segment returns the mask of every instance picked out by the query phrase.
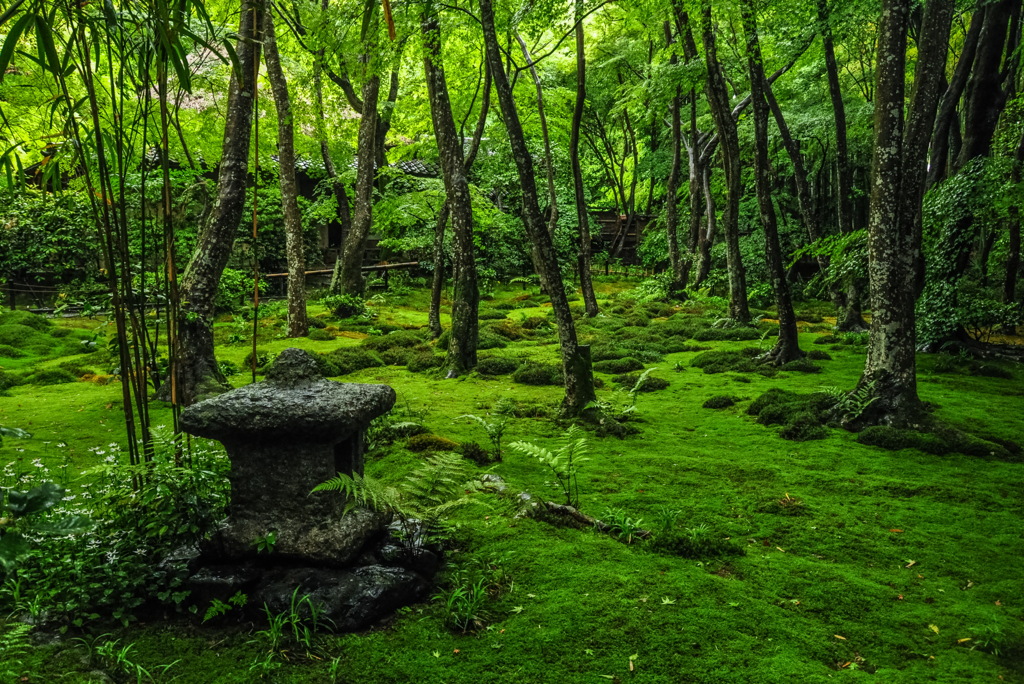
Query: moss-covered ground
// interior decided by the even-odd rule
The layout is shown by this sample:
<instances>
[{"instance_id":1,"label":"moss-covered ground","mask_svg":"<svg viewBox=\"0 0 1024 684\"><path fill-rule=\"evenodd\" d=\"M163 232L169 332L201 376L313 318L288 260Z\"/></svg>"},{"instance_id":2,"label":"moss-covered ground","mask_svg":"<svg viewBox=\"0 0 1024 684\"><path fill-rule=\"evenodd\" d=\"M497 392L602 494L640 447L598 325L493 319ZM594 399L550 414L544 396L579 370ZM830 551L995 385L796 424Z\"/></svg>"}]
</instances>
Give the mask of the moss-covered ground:
<instances>
[{"instance_id":1,"label":"moss-covered ground","mask_svg":"<svg viewBox=\"0 0 1024 684\"><path fill-rule=\"evenodd\" d=\"M483 606L485 626L463 634L446 627L437 602L423 601L366 633L321 636L312 658L297 651L261 681L288 682L410 683L787 682L1024 682L1024 464L1016 458L985 458L952 453L940 457L912 449L889 451L857 443L855 434L829 428L824 439L789 442L745 412L751 402L772 387L810 394L826 386L853 388L865 361L863 344L812 345L823 331L803 326L802 348L827 349L831 360L814 361L822 372L707 373L689 363L705 350L736 350L770 344L770 339L694 342L690 325L705 330L713 317L700 310L642 309L614 296L628 284L600 282L603 310L622 312L581 327L580 336L597 347L641 339L631 350L668 388L638 394L632 422L640 431L624 437L592 435L590 460L580 468L581 510L599 517L612 506L652 526L662 505L680 510L679 528L708 527L711 536L742 548L742 555L693 559L657 552L649 542L623 543L608 535L510 515L511 507L492 495L481 495L491 507L467 507L454 514L453 560L506 558L504 591ZM554 447L567 426L552 419L562 388L516 384L509 375L448 380L395 365L362 369L341 379L392 384L401 410L444 438L490 446L480 425L457 416L492 412L502 398L549 409L549 416L513 418L504 437ZM39 459L55 470L69 454L76 474L98 458L87 449L123 438L120 385L86 381L13 386L0 400L0 424L30 429L34 439L5 441L3 461ZM203 628L168 609L167 619L122 627L97 623L89 634L109 633L161 682L222 683L260 681L249 665L262 654L251 627ZM1011 378L977 377L964 372L933 372L935 357L920 357L920 393L945 423L997 439L1024 442L1024 369L1008 367ZM44 629L34 648L0 654L0 670L23 682L94 682L74 628L62 636ZM537 462L506 448L501 463L471 468L501 475L514 495L527 490L535 499L559 499L549 474ZM362 336L326 318L333 340L277 340L278 323L270 321L259 347L272 353L292 345L323 353L359 344ZM424 459L399 443L371 455L366 472L385 481L399 481ZM375 325L425 325L426 293L417 291L380 309ZM542 331L484 354L557 361L557 344ZM20 359L0 358L6 372L23 374L68 362L39 347ZM228 342L240 324L218 323L219 358L241 365L249 347ZM630 401L608 374L597 374L605 381L598 397L616 405ZM542 301L540 307L508 312L511 319L546 316ZM498 291L489 308L525 294L517 288ZM724 394L736 400L731 407L704 409L705 401ZM697 350L659 354L675 336ZM55 326L87 331L99 322L70 319ZM656 341L659 326L675 327L679 334ZM154 404L154 423L169 420L167 411ZM178 661L162 676L156 667Z\"/></svg>"}]
</instances>

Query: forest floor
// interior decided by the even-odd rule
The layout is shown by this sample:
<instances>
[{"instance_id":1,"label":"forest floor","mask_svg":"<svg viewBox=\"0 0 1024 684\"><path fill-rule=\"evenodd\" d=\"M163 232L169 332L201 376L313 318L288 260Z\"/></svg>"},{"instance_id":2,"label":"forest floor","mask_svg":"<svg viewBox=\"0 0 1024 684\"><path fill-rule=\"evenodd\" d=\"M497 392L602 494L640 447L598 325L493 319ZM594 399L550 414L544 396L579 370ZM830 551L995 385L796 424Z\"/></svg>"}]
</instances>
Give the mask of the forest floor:
<instances>
[{"instance_id":1,"label":"forest floor","mask_svg":"<svg viewBox=\"0 0 1024 684\"><path fill-rule=\"evenodd\" d=\"M971 681L1024 683L1024 465L1019 454L1001 458L866 447L852 433L830 428L818 439L790 442L746 412L752 401L774 387L809 395L827 386L854 388L865 359L864 337L814 344L829 331L820 322L825 305L802 305L801 347L831 356L814 362L821 372L705 372L691 364L703 351L662 352L673 325L682 340L715 317L708 309L635 306L628 298L627 283L599 282L601 306L611 314L579 328L583 342L630 345L666 388L637 394L629 436L591 436L591 458L580 467L581 510L601 518L612 507L653 526L665 505L679 511L678 534L699 534L702 525L731 555L687 558L662 551L650 542L625 543L609 535L515 515L513 503L524 490L536 500L561 500L550 474L536 461L505 447L502 461L471 469L503 477L509 496L480 495L485 505L453 512L451 563L500 568L502 579L481 610L482 624L465 634L448 627L439 602L426 599L363 634L319 634L312 649L294 648L275 670L259 675L250 666L265 655L252 627L203 628L185 612L125 628L100 620L62 634L44 625L27 648L0 634L0 673L13 682L99 682L78 638L89 634L133 645L129 655L159 682L346 682L352 684L680 682L870 682L880 684ZM515 383L509 375L471 375L454 381L392 365L367 368L342 376L345 381L391 384L398 393L397 413L452 441L489 444L483 429L463 413L487 417L504 398L516 403L516 416L505 432L504 445L520 439L555 449L568 425L554 418L563 389ZM72 383L19 385L0 398L0 424L32 431L32 440L6 440L0 457L20 468L37 459L54 473L66 462L75 475L101 459L91 448L124 439L120 388L95 371ZM1001 378L972 375L954 359L919 356L920 393L945 423L1006 443L1024 441L1024 369L999 364ZM274 353L292 345L322 353L362 345L368 328L330 321L323 339L279 340L280 321L270 317L261 333L260 349ZM515 324L523 338L480 355L557 363L557 345L543 324L531 332ZM400 440L369 455L366 474L397 483L424 460ZM428 292L378 302L376 325L423 326ZM512 321L547 315L543 300L516 287L500 289L484 306L538 304L506 312ZM224 319L217 327L218 358L241 366L250 347L240 339L245 323ZM7 373L30 374L67 365L68 360L32 353L0 362ZM689 341L719 352L769 345L771 337L741 341ZM56 321L77 344L101 323L96 319ZM608 373L598 398L616 406L633 400ZM707 399L723 395L734 397L734 406L702 408ZM154 423L169 422L169 411L154 404ZM238 386L248 381L245 371L229 379ZM12 615L0 631L7 635L16 623Z\"/></svg>"}]
</instances>

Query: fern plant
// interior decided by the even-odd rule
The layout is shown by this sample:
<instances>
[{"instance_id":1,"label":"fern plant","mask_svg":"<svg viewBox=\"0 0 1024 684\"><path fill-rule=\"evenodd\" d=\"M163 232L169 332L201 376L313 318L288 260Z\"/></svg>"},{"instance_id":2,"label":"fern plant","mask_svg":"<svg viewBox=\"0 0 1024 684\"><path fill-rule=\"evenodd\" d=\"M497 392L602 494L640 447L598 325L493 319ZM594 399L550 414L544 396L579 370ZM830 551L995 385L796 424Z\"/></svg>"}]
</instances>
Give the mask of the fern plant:
<instances>
[{"instance_id":1,"label":"fern plant","mask_svg":"<svg viewBox=\"0 0 1024 684\"><path fill-rule=\"evenodd\" d=\"M487 421L480 417L470 414L464 414L456 420L467 419L472 419L481 425L485 430L495 450L495 455L497 460L501 461L501 444L502 438L510 420L510 416L498 413L493 421Z\"/></svg>"},{"instance_id":2,"label":"fern plant","mask_svg":"<svg viewBox=\"0 0 1024 684\"><path fill-rule=\"evenodd\" d=\"M579 509L579 499L578 470L581 464L589 459L585 457L589 450L589 438L583 429L573 424L564 434L562 446L555 452L531 443L520 441L512 443L510 447L524 454L538 459L540 463L552 471L568 505Z\"/></svg>"},{"instance_id":3,"label":"fern plant","mask_svg":"<svg viewBox=\"0 0 1024 684\"><path fill-rule=\"evenodd\" d=\"M848 393L840 387L828 386L823 387L818 391L829 396L835 402L830 412L833 417L844 423L855 420L861 416L864 412L877 398L874 394L874 390L877 380L861 386Z\"/></svg>"},{"instance_id":4,"label":"fern plant","mask_svg":"<svg viewBox=\"0 0 1024 684\"><path fill-rule=\"evenodd\" d=\"M339 473L333 478L316 486L312 492L338 491L346 497L345 514L360 506L391 515L398 519L406 540L415 540L413 521L420 520L427 536L438 536L442 531L445 518L454 509L465 505L481 503L472 496L481 488L478 481L470 481L466 464L460 455L445 452L426 459L425 463L396 485L389 485L372 477Z\"/></svg>"},{"instance_id":5,"label":"fern plant","mask_svg":"<svg viewBox=\"0 0 1024 684\"><path fill-rule=\"evenodd\" d=\"M637 379L633 387L629 392L633 408L636 404L637 396L643 389L651 372L658 369L656 367L652 367L645 370Z\"/></svg>"}]
</instances>

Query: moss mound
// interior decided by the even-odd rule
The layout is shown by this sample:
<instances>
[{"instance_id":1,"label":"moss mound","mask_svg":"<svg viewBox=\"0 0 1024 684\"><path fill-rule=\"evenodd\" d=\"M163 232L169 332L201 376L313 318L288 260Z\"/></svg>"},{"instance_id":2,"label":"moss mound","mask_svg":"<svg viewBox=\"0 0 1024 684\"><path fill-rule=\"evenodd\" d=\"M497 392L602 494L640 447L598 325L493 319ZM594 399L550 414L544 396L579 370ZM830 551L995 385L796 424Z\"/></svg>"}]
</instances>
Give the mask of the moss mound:
<instances>
[{"instance_id":1,"label":"moss mound","mask_svg":"<svg viewBox=\"0 0 1024 684\"><path fill-rule=\"evenodd\" d=\"M488 329L480 329L478 339L478 350L498 349L507 347L507 342L504 338Z\"/></svg>"},{"instance_id":2,"label":"moss mound","mask_svg":"<svg viewBox=\"0 0 1024 684\"><path fill-rule=\"evenodd\" d=\"M642 361L630 356L621 358L605 360L593 364L594 370L605 373L614 374L620 374L641 370L645 367Z\"/></svg>"},{"instance_id":3,"label":"moss mound","mask_svg":"<svg viewBox=\"0 0 1024 684\"><path fill-rule=\"evenodd\" d=\"M49 368L37 371L27 376L25 379L26 384L45 386L77 382L80 377L64 368Z\"/></svg>"},{"instance_id":4,"label":"moss mound","mask_svg":"<svg viewBox=\"0 0 1024 684\"><path fill-rule=\"evenodd\" d=\"M516 371L523 363L522 359L506 357L494 356L492 357L486 357L479 360L476 369L480 374L497 376L510 374Z\"/></svg>"},{"instance_id":5,"label":"moss mound","mask_svg":"<svg viewBox=\"0 0 1024 684\"><path fill-rule=\"evenodd\" d=\"M272 361L276 358L276 354L271 353L264 349L256 349L256 369L258 373L262 373ZM253 352L251 351L243 358L242 367L248 371L251 371L253 360Z\"/></svg>"},{"instance_id":6,"label":"moss mound","mask_svg":"<svg viewBox=\"0 0 1024 684\"><path fill-rule=\"evenodd\" d=\"M459 447L459 452L463 457L480 465L485 465L490 464L493 460L489 452L482 446L475 442L464 442Z\"/></svg>"},{"instance_id":7,"label":"moss mound","mask_svg":"<svg viewBox=\"0 0 1024 684\"><path fill-rule=\"evenodd\" d=\"M685 353L709 350L709 347L705 347L689 344L681 337L674 338L669 338L661 342L661 346L663 346L666 353Z\"/></svg>"},{"instance_id":8,"label":"moss mound","mask_svg":"<svg viewBox=\"0 0 1024 684\"><path fill-rule=\"evenodd\" d=\"M426 433L412 436L407 442L406 447L410 450L416 452L432 452L443 451L456 452L459 448L459 444L453 441L434 434Z\"/></svg>"},{"instance_id":9,"label":"moss mound","mask_svg":"<svg viewBox=\"0 0 1024 684\"><path fill-rule=\"evenodd\" d=\"M381 351L394 348L408 348L415 347L424 343L425 339L424 335L418 331L397 330L380 336L368 337L362 341L362 346L375 351Z\"/></svg>"},{"instance_id":10,"label":"moss mound","mask_svg":"<svg viewBox=\"0 0 1024 684\"><path fill-rule=\"evenodd\" d=\"M521 321L521 327L526 330L534 330L552 323L552 320L545 317L537 316L532 316L526 318Z\"/></svg>"},{"instance_id":11,"label":"moss mound","mask_svg":"<svg viewBox=\"0 0 1024 684\"><path fill-rule=\"evenodd\" d=\"M692 559L745 555L743 548L722 538L713 537L705 527L698 527L690 530L670 530L664 533L657 535L651 544L653 550L667 554Z\"/></svg>"},{"instance_id":12,"label":"moss mound","mask_svg":"<svg viewBox=\"0 0 1024 684\"><path fill-rule=\"evenodd\" d=\"M700 341L742 341L755 340L761 338L761 332L753 328L747 327L739 327L735 328L708 328L698 331L693 335L693 339Z\"/></svg>"},{"instance_id":13,"label":"moss mound","mask_svg":"<svg viewBox=\"0 0 1024 684\"><path fill-rule=\"evenodd\" d=\"M531 299L527 299L518 302L518 306L515 308L536 308L540 306L540 303Z\"/></svg>"},{"instance_id":14,"label":"moss mound","mask_svg":"<svg viewBox=\"0 0 1024 684\"><path fill-rule=\"evenodd\" d=\"M549 385L564 385L564 378L560 364L546 364L530 360L525 362L515 370L512 376L513 381L522 384L542 386Z\"/></svg>"},{"instance_id":15,"label":"moss mound","mask_svg":"<svg viewBox=\"0 0 1024 684\"><path fill-rule=\"evenodd\" d=\"M25 353L13 346L5 344L0 344L0 357L15 359L24 357Z\"/></svg>"},{"instance_id":16,"label":"moss mound","mask_svg":"<svg viewBox=\"0 0 1024 684\"><path fill-rule=\"evenodd\" d=\"M976 362L971 362L967 368L970 375L975 376L1008 379L1012 379L1013 375L1009 370L990 363Z\"/></svg>"},{"instance_id":17,"label":"moss mound","mask_svg":"<svg viewBox=\"0 0 1024 684\"><path fill-rule=\"evenodd\" d=\"M519 324L514 320L506 319L496 323L488 325L485 329L481 329L481 333L487 332L495 334L510 341L516 341L524 338L524 334Z\"/></svg>"},{"instance_id":18,"label":"moss mound","mask_svg":"<svg viewBox=\"0 0 1024 684\"><path fill-rule=\"evenodd\" d=\"M834 335L823 335L816 338L812 343L821 345L839 343L841 340Z\"/></svg>"},{"instance_id":19,"label":"moss mound","mask_svg":"<svg viewBox=\"0 0 1024 684\"><path fill-rule=\"evenodd\" d=\"M323 329L327 327L327 323L320 318L316 317L309 317L307 320L309 328L314 329Z\"/></svg>"},{"instance_id":20,"label":"moss mound","mask_svg":"<svg viewBox=\"0 0 1024 684\"><path fill-rule=\"evenodd\" d=\"M703 408L710 409L722 409L734 406L736 401L735 397L728 395L717 395L710 398L703 403Z\"/></svg>"},{"instance_id":21,"label":"moss mound","mask_svg":"<svg viewBox=\"0 0 1024 684\"><path fill-rule=\"evenodd\" d=\"M440 355L434 354L433 351L428 350L413 353L407 362L407 369L411 372L422 372L440 367L444 364L445 357Z\"/></svg>"},{"instance_id":22,"label":"moss mound","mask_svg":"<svg viewBox=\"0 0 1024 684\"><path fill-rule=\"evenodd\" d=\"M32 327L18 323L0 324L0 345L12 347L16 349L33 351L37 353L43 353L56 343L47 335Z\"/></svg>"},{"instance_id":23,"label":"moss mound","mask_svg":"<svg viewBox=\"0 0 1024 684\"><path fill-rule=\"evenodd\" d=\"M414 349L406 348L393 348L382 351L379 355L384 364L390 366L404 366L408 364L413 355L417 353Z\"/></svg>"},{"instance_id":24,"label":"moss mound","mask_svg":"<svg viewBox=\"0 0 1024 684\"><path fill-rule=\"evenodd\" d=\"M757 423L764 425L782 425L780 436L791 441L803 441L826 438L828 431L826 424L831 418L830 413L835 401L825 393L816 393L805 395L773 388L756 399L747 410L748 414L757 416Z\"/></svg>"},{"instance_id":25,"label":"moss mound","mask_svg":"<svg viewBox=\"0 0 1024 684\"><path fill-rule=\"evenodd\" d=\"M806 357L808 360L827 361L833 360L832 358L826 351L820 350L815 349L808 352Z\"/></svg>"},{"instance_id":26,"label":"moss mound","mask_svg":"<svg viewBox=\"0 0 1024 684\"><path fill-rule=\"evenodd\" d=\"M20 384L20 379L13 374L0 370L0 393Z\"/></svg>"},{"instance_id":27,"label":"moss mound","mask_svg":"<svg viewBox=\"0 0 1024 684\"><path fill-rule=\"evenodd\" d=\"M820 373L822 369L805 359L796 359L785 364L781 368L781 370L808 373Z\"/></svg>"},{"instance_id":28,"label":"moss mound","mask_svg":"<svg viewBox=\"0 0 1024 684\"><path fill-rule=\"evenodd\" d=\"M317 341L329 341L335 338L333 334L325 329L318 328L314 328L309 331L308 338Z\"/></svg>"},{"instance_id":29,"label":"moss mound","mask_svg":"<svg viewBox=\"0 0 1024 684\"><path fill-rule=\"evenodd\" d=\"M52 321L40 315L21 310L0 312L0 326L13 325L22 325L41 332L45 332L50 330L54 327Z\"/></svg>"},{"instance_id":30,"label":"moss mound","mask_svg":"<svg viewBox=\"0 0 1024 684\"><path fill-rule=\"evenodd\" d=\"M328 360L335 365L338 370L337 375L344 375L368 368L384 366L384 362L379 355L368 349L361 347L350 347L334 350L328 354Z\"/></svg>"},{"instance_id":31,"label":"moss mound","mask_svg":"<svg viewBox=\"0 0 1024 684\"><path fill-rule=\"evenodd\" d=\"M777 372L775 368L759 364L753 359L761 353L759 349L751 347L739 350L721 351L708 351L700 354L691 361L692 366L702 368L705 374L713 374L727 372L758 373L769 377L774 376Z\"/></svg>"},{"instance_id":32,"label":"moss mound","mask_svg":"<svg viewBox=\"0 0 1024 684\"><path fill-rule=\"evenodd\" d=\"M646 328L646 327L650 326L650 320L645 316L637 314L634 314L627 317L625 322L627 326Z\"/></svg>"},{"instance_id":33,"label":"moss mound","mask_svg":"<svg viewBox=\"0 0 1024 684\"><path fill-rule=\"evenodd\" d=\"M1019 456L999 443L991 441L951 428L940 426L933 432L925 432L888 426L869 426L857 435L857 443L878 447L889 450L915 449L939 456L956 453L985 458L994 457L1003 460L1018 460Z\"/></svg>"},{"instance_id":34,"label":"moss mound","mask_svg":"<svg viewBox=\"0 0 1024 684\"><path fill-rule=\"evenodd\" d=\"M637 391L642 392L652 392L662 390L668 388L670 384L668 380L661 378L649 375L645 378L643 383ZM613 378L614 382L624 388L631 389L635 387L642 374L633 373L620 375Z\"/></svg>"}]
</instances>

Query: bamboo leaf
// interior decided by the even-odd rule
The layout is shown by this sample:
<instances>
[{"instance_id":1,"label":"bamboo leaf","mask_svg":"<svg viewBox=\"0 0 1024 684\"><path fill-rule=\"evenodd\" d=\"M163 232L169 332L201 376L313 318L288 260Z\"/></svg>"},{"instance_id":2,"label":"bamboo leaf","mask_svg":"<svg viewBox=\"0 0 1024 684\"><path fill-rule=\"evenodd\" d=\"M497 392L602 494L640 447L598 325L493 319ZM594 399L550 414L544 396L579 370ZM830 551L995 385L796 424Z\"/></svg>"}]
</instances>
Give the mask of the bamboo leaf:
<instances>
[{"instance_id":1,"label":"bamboo leaf","mask_svg":"<svg viewBox=\"0 0 1024 684\"><path fill-rule=\"evenodd\" d=\"M2 49L0 49L0 82L2 82L15 50L18 41L29 23L33 21L33 14L25 14L15 23L5 39Z\"/></svg>"}]
</instances>

